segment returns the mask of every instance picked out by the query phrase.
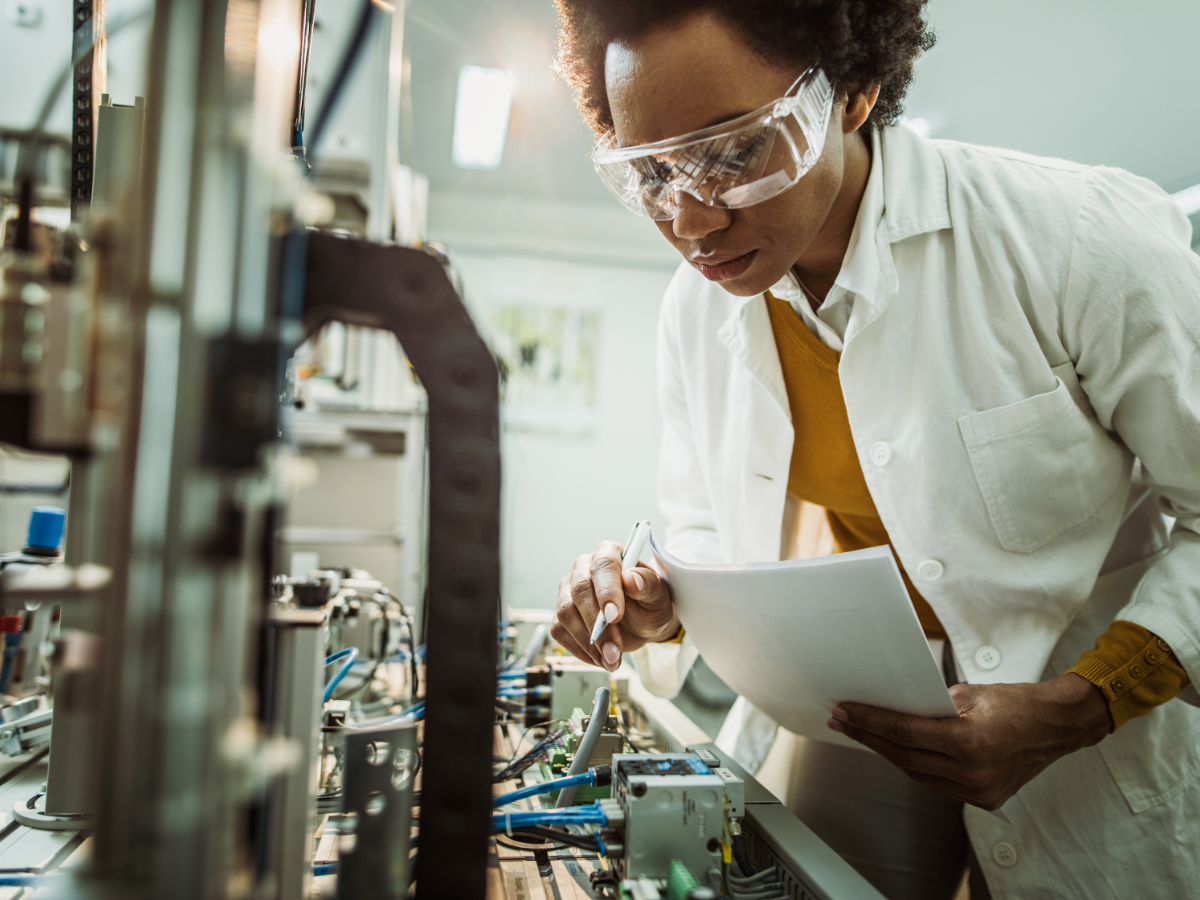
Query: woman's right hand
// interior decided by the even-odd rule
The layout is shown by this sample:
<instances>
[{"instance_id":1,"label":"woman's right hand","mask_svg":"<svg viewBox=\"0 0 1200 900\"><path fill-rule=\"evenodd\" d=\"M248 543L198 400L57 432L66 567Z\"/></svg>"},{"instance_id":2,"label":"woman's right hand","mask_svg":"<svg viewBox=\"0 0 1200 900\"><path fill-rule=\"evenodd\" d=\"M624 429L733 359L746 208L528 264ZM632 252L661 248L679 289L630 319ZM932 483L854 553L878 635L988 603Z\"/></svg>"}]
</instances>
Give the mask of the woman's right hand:
<instances>
[{"instance_id":1,"label":"woman's right hand","mask_svg":"<svg viewBox=\"0 0 1200 900\"><path fill-rule=\"evenodd\" d=\"M612 671L619 667L622 653L635 650L647 643L669 640L677 634L681 626L667 585L653 569L637 566L622 574L621 559L622 545L603 541L593 553L578 557L570 574L561 580L558 601L550 635L570 653L582 660ZM609 624L595 644L590 646L590 633L601 608Z\"/></svg>"}]
</instances>

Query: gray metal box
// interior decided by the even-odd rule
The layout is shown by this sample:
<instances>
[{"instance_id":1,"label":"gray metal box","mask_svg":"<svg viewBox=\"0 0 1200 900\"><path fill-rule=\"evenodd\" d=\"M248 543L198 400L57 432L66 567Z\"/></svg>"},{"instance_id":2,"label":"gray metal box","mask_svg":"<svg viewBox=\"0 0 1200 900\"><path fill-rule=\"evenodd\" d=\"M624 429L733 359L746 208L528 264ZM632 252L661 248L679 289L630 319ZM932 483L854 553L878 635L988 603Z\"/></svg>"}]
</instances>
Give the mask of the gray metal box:
<instances>
[{"instance_id":1,"label":"gray metal box","mask_svg":"<svg viewBox=\"0 0 1200 900\"><path fill-rule=\"evenodd\" d=\"M692 754L618 754L613 756L614 796L622 805L625 814L624 855L613 862L618 879L642 876L668 878L671 859L680 860L702 884L707 868L720 865L719 843L722 833L726 781Z\"/></svg>"}]
</instances>

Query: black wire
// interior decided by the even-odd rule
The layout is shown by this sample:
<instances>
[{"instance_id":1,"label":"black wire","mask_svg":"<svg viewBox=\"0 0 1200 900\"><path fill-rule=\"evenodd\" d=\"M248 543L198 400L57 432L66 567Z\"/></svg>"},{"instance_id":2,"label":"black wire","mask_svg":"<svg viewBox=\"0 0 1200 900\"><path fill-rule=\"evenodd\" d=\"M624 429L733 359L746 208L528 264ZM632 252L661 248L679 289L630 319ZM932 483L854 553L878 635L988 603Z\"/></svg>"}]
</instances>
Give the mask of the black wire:
<instances>
[{"instance_id":1,"label":"black wire","mask_svg":"<svg viewBox=\"0 0 1200 900\"><path fill-rule=\"evenodd\" d=\"M499 783L516 778L536 762L538 758L550 748L553 744L564 736L566 729L557 729L536 743L532 749L519 759L511 763L493 776L493 783Z\"/></svg>"},{"instance_id":2,"label":"black wire","mask_svg":"<svg viewBox=\"0 0 1200 900\"><path fill-rule=\"evenodd\" d=\"M548 840L564 845L595 852L599 852L600 846L597 838L574 834L547 826L532 825L512 829L512 837L519 840L524 836L536 837L539 841ZM495 833L500 834L507 834L502 827Z\"/></svg>"},{"instance_id":3,"label":"black wire","mask_svg":"<svg viewBox=\"0 0 1200 900\"><path fill-rule=\"evenodd\" d=\"M420 671L417 659L417 648L418 644L417 637L415 633L415 615L409 615L409 641L411 678L412 690L414 697L420 695Z\"/></svg>"},{"instance_id":4,"label":"black wire","mask_svg":"<svg viewBox=\"0 0 1200 900\"><path fill-rule=\"evenodd\" d=\"M335 700L342 700L349 699L362 690L373 681L378 670L382 662L382 658L375 660L374 665L370 671L359 683L340 695L331 698Z\"/></svg>"},{"instance_id":5,"label":"black wire","mask_svg":"<svg viewBox=\"0 0 1200 900\"><path fill-rule=\"evenodd\" d=\"M292 147L303 147L303 134L308 70L313 28L315 21L315 0L303 0L301 15L301 42L297 81L297 88L293 115L292 138Z\"/></svg>"},{"instance_id":6,"label":"black wire","mask_svg":"<svg viewBox=\"0 0 1200 900\"><path fill-rule=\"evenodd\" d=\"M757 869L750 861L746 845L746 840L744 835L734 835L732 841L732 854L744 877L749 877L757 874Z\"/></svg>"},{"instance_id":7,"label":"black wire","mask_svg":"<svg viewBox=\"0 0 1200 900\"><path fill-rule=\"evenodd\" d=\"M311 157L316 151L330 116L340 100L341 95L360 56L373 20L374 5L373 0L364 0L353 32L341 56L336 73L323 99L317 115L306 141Z\"/></svg>"}]
</instances>

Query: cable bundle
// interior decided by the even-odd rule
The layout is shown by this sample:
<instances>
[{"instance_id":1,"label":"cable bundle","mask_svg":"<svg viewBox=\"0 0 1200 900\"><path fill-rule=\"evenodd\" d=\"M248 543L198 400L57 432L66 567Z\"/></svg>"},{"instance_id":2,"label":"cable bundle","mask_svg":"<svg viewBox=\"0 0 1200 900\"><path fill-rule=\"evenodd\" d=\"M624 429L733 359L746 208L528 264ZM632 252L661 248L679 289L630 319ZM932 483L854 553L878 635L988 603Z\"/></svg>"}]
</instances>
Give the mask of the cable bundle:
<instances>
[{"instance_id":1,"label":"cable bundle","mask_svg":"<svg viewBox=\"0 0 1200 900\"><path fill-rule=\"evenodd\" d=\"M590 805L551 810L539 810L496 813L492 816L492 833L524 830L529 826L560 825L607 825L608 817L598 801Z\"/></svg>"},{"instance_id":2,"label":"cable bundle","mask_svg":"<svg viewBox=\"0 0 1200 900\"><path fill-rule=\"evenodd\" d=\"M789 900L789 896L779 879L777 868L773 866L747 877L735 876L732 871L726 872L726 880L729 896L734 900Z\"/></svg>"},{"instance_id":3,"label":"cable bundle","mask_svg":"<svg viewBox=\"0 0 1200 900\"><path fill-rule=\"evenodd\" d=\"M494 784L517 778L557 744L561 743L568 732L568 727L561 727L549 733L535 744L532 749L521 757L508 764L505 768L494 774L493 779Z\"/></svg>"},{"instance_id":4,"label":"cable bundle","mask_svg":"<svg viewBox=\"0 0 1200 900\"><path fill-rule=\"evenodd\" d=\"M572 834L566 831L545 826L526 826L521 828L514 828L512 834L514 839L527 843L536 843L549 841L583 850L601 854L603 848L598 838L592 836Z\"/></svg>"},{"instance_id":5,"label":"cable bundle","mask_svg":"<svg viewBox=\"0 0 1200 900\"><path fill-rule=\"evenodd\" d=\"M606 765L593 767L582 773L542 782L512 792L493 799L493 807L497 808L532 796L579 785L604 786L611 784L611 767Z\"/></svg>"}]
</instances>

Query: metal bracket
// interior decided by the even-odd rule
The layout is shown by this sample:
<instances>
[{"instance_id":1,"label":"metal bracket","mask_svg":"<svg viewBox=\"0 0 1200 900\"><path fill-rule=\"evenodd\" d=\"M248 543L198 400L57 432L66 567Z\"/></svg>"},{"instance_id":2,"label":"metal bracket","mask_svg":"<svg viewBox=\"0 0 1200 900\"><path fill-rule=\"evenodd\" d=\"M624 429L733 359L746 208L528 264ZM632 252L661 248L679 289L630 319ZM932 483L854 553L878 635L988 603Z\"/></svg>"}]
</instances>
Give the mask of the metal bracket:
<instances>
[{"instance_id":1,"label":"metal bracket","mask_svg":"<svg viewBox=\"0 0 1200 900\"><path fill-rule=\"evenodd\" d=\"M281 309L295 308L292 292L303 291L304 331L308 335L332 320L393 331L429 395L429 475L427 677L420 841L421 869L417 897L453 900L483 900L486 892L487 847L491 810L491 764L495 667L500 581L499 548L500 505L499 378L495 362L437 258L418 250L314 233L291 234L283 260L306 260L304 272L284 271Z\"/></svg>"},{"instance_id":2,"label":"metal bracket","mask_svg":"<svg viewBox=\"0 0 1200 900\"><path fill-rule=\"evenodd\" d=\"M49 743L53 713L52 709L44 708L25 716L5 723L0 729L0 752L11 757L16 757L36 748ZM44 700L41 696L32 699Z\"/></svg>"},{"instance_id":3,"label":"metal bracket","mask_svg":"<svg viewBox=\"0 0 1200 900\"><path fill-rule=\"evenodd\" d=\"M407 895L411 798L417 759L417 741L414 725L364 730L347 730L345 740L345 770L343 794L343 812L353 817L353 849L339 853L337 900L399 900Z\"/></svg>"},{"instance_id":4,"label":"metal bracket","mask_svg":"<svg viewBox=\"0 0 1200 900\"><path fill-rule=\"evenodd\" d=\"M5 607L27 602L39 602L60 603L94 597L110 583L112 576L111 570L100 565L85 564L78 567L60 566L39 566L26 571L5 571L0 577L0 599Z\"/></svg>"}]
</instances>

